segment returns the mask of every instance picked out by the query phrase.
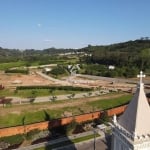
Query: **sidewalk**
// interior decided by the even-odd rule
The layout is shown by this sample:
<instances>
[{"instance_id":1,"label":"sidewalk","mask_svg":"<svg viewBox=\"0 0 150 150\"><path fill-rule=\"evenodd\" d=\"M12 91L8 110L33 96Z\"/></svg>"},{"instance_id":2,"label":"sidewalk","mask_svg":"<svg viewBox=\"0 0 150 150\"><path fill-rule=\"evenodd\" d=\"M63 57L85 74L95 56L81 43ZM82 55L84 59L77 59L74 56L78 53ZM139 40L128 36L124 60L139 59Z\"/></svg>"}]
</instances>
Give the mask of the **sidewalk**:
<instances>
[{"instance_id":1,"label":"sidewalk","mask_svg":"<svg viewBox=\"0 0 150 150\"><path fill-rule=\"evenodd\" d=\"M83 98L97 96L103 95L108 93L101 93L100 95L99 91L92 91L90 96L89 97L89 92L81 93L74 94L76 95L72 98L70 98L70 95L72 94L58 95L56 100L54 101L63 100L72 100L70 99L74 100L72 99ZM30 103L30 99L28 98L12 97L6 97L8 98L12 98L13 100L12 99L12 104L28 104ZM52 96L46 96L42 97L36 97L34 101L34 103L47 102L53 101L52 100Z\"/></svg>"}]
</instances>

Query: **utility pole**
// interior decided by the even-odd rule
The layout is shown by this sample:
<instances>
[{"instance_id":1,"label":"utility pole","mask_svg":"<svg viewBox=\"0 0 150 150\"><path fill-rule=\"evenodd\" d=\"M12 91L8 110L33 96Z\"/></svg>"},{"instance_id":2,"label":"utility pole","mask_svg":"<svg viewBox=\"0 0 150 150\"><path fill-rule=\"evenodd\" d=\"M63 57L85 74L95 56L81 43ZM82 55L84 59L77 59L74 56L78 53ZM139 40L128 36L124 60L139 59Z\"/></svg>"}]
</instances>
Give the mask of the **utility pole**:
<instances>
[{"instance_id":1,"label":"utility pole","mask_svg":"<svg viewBox=\"0 0 150 150\"><path fill-rule=\"evenodd\" d=\"M96 132L94 128L93 130L94 134L94 150L96 150L96 137L95 132Z\"/></svg>"}]
</instances>

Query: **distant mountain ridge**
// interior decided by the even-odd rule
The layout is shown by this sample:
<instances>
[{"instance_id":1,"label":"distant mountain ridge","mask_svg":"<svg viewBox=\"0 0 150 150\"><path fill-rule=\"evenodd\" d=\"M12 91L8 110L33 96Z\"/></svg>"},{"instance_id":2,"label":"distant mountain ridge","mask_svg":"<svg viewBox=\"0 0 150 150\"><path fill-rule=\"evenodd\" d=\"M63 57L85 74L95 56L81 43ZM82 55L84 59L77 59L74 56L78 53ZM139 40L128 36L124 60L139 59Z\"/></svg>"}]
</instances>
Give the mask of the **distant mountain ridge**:
<instances>
[{"instance_id":1,"label":"distant mountain ridge","mask_svg":"<svg viewBox=\"0 0 150 150\"><path fill-rule=\"evenodd\" d=\"M116 51L129 52L129 51L136 52L134 51L139 52L143 49L150 48L150 39L148 38L147 40L147 37L145 41L145 39L141 39L137 40L124 42L120 43L118 43L107 45L95 45L97 46L87 45L89 46L81 49L85 51L86 50L88 51L101 50Z\"/></svg>"},{"instance_id":2,"label":"distant mountain ridge","mask_svg":"<svg viewBox=\"0 0 150 150\"><path fill-rule=\"evenodd\" d=\"M72 52L83 52L90 53L90 54L87 60L88 63L98 63L107 65L111 64L116 65L121 65L119 66L134 64L134 66L139 66L141 65L149 68L148 65L150 65L150 60L149 62L150 54L150 42L149 38L144 38L142 39L135 40L133 41L129 41L121 43L117 43L117 44L95 46L89 45L86 47L79 49L58 49L53 47L51 48L40 50L29 49L27 50L9 49L5 49L0 47L0 62L8 62L22 60L37 60L40 58L46 59L49 56L55 55L56 54Z\"/></svg>"}]
</instances>

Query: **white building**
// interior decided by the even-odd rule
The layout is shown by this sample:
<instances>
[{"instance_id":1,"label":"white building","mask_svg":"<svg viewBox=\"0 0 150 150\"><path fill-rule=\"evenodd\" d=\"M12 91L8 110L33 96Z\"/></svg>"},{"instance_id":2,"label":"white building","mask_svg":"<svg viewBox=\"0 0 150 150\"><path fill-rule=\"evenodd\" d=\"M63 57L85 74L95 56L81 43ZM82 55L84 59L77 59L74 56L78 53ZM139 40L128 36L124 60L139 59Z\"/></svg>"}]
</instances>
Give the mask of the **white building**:
<instances>
[{"instance_id":1,"label":"white building","mask_svg":"<svg viewBox=\"0 0 150 150\"><path fill-rule=\"evenodd\" d=\"M140 83L138 84L136 92L128 106L124 113L117 119L115 115L113 121L114 121L114 125L112 137L112 150L150 150L150 107L148 103L147 99L145 95L144 89L144 85L142 81L142 77L145 77L141 70L140 75L137 76L140 77Z\"/></svg>"},{"instance_id":2,"label":"white building","mask_svg":"<svg viewBox=\"0 0 150 150\"><path fill-rule=\"evenodd\" d=\"M114 70L115 68L115 66L111 65L109 65L108 68L110 70Z\"/></svg>"}]
</instances>

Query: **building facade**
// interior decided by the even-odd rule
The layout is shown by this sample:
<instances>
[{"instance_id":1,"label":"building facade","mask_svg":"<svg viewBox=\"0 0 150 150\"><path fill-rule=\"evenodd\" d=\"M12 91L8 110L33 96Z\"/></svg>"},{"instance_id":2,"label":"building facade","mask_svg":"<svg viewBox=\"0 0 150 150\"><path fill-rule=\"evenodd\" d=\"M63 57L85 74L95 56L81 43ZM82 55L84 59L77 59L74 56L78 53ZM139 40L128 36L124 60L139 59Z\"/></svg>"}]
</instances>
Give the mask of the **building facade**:
<instances>
[{"instance_id":1,"label":"building facade","mask_svg":"<svg viewBox=\"0 0 150 150\"><path fill-rule=\"evenodd\" d=\"M142 82L142 78L145 77L141 70L140 75L137 76L140 78L140 81L138 85L137 84L137 89L133 97L124 113L117 119L118 118L114 115L113 121L114 123L113 131L112 136L112 150L150 150L150 107L147 100L144 90L144 83Z\"/></svg>"}]
</instances>

